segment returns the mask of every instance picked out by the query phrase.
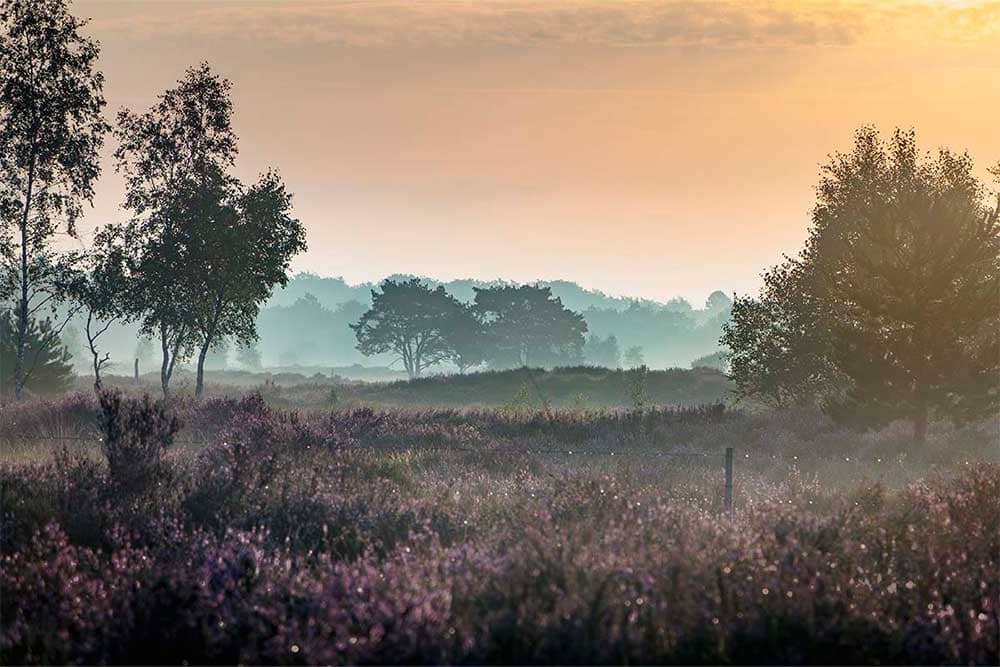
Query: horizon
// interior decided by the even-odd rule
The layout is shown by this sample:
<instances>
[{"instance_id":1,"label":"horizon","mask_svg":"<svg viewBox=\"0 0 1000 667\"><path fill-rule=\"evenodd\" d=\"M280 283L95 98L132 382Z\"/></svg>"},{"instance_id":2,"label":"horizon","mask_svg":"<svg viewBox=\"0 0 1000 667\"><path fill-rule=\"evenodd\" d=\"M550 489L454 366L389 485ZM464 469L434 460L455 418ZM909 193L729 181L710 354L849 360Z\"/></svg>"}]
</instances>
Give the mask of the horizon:
<instances>
[{"instance_id":1,"label":"horizon","mask_svg":"<svg viewBox=\"0 0 1000 667\"><path fill-rule=\"evenodd\" d=\"M518 281L565 279L611 294L658 300L681 297L698 304L714 289L743 294L756 292L762 270L802 247L820 167L831 153L850 150L853 132L861 126L916 128L921 147L971 151L981 172L1000 155L993 110L1000 106L1000 87L985 84L1000 77L1000 2L980 2L631 2L340 3L271 1L194 3L166 0L137 3L77 0L73 11L92 20L85 31L100 41L109 119L122 107L143 111L190 66L204 60L233 82L234 122L241 143L236 175L247 180L271 166L284 175L310 244L291 268L366 283L394 273ZM80 229L120 219L121 180L113 171L110 140L94 204Z\"/></svg>"}]
</instances>

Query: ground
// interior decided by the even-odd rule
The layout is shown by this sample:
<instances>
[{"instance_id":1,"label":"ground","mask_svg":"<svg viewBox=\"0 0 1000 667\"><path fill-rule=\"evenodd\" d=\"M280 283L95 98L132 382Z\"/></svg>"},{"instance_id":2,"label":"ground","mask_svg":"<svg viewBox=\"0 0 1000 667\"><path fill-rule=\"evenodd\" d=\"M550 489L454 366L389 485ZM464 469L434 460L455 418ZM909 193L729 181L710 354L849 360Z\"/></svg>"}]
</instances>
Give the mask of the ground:
<instances>
[{"instance_id":1,"label":"ground","mask_svg":"<svg viewBox=\"0 0 1000 667\"><path fill-rule=\"evenodd\" d=\"M276 409L260 397L175 401L170 410L184 423L171 445L144 458L139 437L110 440L92 396L5 406L0 421L3 567L0 576L0 658L6 663L70 662L437 663L663 663L998 663L1000 456L996 421L956 428L937 423L925 448L913 449L905 423L864 435L841 430L811 411L751 414L725 407L548 410L518 404L485 409ZM126 401L108 420L130 426L125 433L164 432L152 410ZM729 445L736 453L733 512L722 507L724 450Z\"/></svg>"}]
</instances>

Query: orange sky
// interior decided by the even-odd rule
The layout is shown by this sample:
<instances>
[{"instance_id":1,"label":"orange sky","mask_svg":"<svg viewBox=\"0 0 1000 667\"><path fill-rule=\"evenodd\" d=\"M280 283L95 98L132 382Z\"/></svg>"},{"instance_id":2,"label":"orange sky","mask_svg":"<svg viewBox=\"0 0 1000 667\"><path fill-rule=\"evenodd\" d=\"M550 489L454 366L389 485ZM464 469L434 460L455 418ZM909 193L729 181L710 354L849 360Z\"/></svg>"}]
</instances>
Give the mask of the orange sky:
<instances>
[{"instance_id":1,"label":"orange sky","mask_svg":"<svg viewBox=\"0 0 1000 667\"><path fill-rule=\"evenodd\" d=\"M293 267L361 282L398 272L446 278L570 279L607 292L663 299L679 295L700 303L713 289L742 292L756 289L760 269L797 250L804 238L819 165L830 151L849 149L853 130L865 123L916 128L923 146L969 150L983 169L1000 157L1000 2L759 2L637 2L603 0L568 2L427 2L179 1L108 2L76 0L74 12L94 19L87 30L101 41L110 115L123 105L144 109L190 65L206 59L233 82L242 177L250 178L270 165L279 168L295 196L296 212L306 225L310 248ZM108 164L88 224L120 219L121 183Z\"/></svg>"}]
</instances>

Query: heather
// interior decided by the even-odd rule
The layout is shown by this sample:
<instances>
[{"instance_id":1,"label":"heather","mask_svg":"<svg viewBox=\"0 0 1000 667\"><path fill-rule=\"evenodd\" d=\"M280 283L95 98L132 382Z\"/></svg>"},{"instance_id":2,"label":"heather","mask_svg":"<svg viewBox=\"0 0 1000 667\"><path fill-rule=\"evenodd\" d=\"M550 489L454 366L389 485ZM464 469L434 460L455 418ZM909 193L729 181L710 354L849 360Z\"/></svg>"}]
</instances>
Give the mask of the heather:
<instances>
[{"instance_id":1,"label":"heather","mask_svg":"<svg viewBox=\"0 0 1000 667\"><path fill-rule=\"evenodd\" d=\"M5 663L651 663L998 663L1000 469L995 422L933 429L923 450L915 450L904 426L858 435L805 411L753 415L720 407L642 410L381 410L358 408L327 412L281 411L254 394L241 399L179 400L169 407L121 396L6 406L0 424L5 444L25 453L1 465L0 659ZM722 450L736 447L735 508L728 514L722 507Z\"/></svg>"}]
</instances>

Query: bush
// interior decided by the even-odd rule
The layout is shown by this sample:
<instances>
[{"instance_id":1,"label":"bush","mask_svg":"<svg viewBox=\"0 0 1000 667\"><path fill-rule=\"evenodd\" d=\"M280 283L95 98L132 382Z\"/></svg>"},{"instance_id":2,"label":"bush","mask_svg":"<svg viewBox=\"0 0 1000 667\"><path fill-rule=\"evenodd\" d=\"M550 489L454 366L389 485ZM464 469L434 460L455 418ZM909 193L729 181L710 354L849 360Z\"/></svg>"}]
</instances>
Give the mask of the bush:
<instances>
[{"instance_id":1,"label":"bush","mask_svg":"<svg viewBox=\"0 0 1000 667\"><path fill-rule=\"evenodd\" d=\"M170 415L162 402L153 402L147 394L140 399L124 398L119 390L102 391L99 400L101 413L99 421L102 434L102 450L107 460L111 482L123 491L132 492L143 490L149 486L161 470L164 452L173 442L174 437L181 424L175 416Z\"/></svg>"}]
</instances>

